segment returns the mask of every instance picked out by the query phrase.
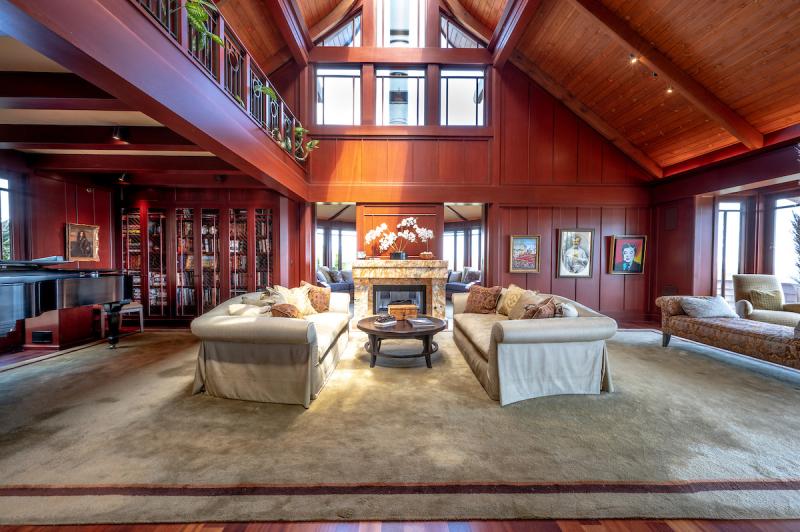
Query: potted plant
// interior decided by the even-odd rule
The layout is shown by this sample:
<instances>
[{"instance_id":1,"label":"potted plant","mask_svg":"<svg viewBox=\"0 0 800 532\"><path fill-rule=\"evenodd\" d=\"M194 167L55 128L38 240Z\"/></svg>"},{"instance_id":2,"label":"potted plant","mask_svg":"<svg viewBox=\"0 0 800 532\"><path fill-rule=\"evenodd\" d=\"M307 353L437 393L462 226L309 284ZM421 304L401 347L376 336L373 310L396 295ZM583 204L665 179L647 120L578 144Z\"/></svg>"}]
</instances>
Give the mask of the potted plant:
<instances>
[{"instance_id":1,"label":"potted plant","mask_svg":"<svg viewBox=\"0 0 800 532\"><path fill-rule=\"evenodd\" d=\"M390 251L390 259L395 260L405 260L407 257L406 249L409 244L419 241L426 243L426 250L428 241L433 238L433 232L418 225L415 217L409 217L400 221L396 226L397 232L389 231L386 223L383 223L368 232L365 237L365 244L371 245L376 242L381 252ZM425 253L432 255L427 250Z\"/></svg>"}]
</instances>

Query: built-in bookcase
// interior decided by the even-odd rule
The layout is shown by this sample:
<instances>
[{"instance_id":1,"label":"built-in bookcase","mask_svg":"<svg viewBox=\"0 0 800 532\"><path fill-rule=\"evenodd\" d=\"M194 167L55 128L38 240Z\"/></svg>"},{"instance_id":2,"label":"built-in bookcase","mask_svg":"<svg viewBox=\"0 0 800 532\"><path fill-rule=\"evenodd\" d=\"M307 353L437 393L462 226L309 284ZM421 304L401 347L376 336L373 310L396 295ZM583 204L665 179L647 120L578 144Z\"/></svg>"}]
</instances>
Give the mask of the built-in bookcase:
<instances>
[{"instance_id":1,"label":"built-in bookcase","mask_svg":"<svg viewBox=\"0 0 800 532\"><path fill-rule=\"evenodd\" d=\"M273 233L272 226L272 211L269 209L255 209L255 244L256 290L261 290L273 285L272 237Z\"/></svg>"},{"instance_id":2,"label":"built-in bookcase","mask_svg":"<svg viewBox=\"0 0 800 532\"><path fill-rule=\"evenodd\" d=\"M142 279L143 275L142 248L142 227L141 210L137 208L132 208L128 209L123 209L121 220L122 252L122 261L121 265L123 273L131 276L132 284L132 300L136 302L142 302Z\"/></svg>"},{"instance_id":3,"label":"built-in bookcase","mask_svg":"<svg viewBox=\"0 0 800 532\"><path fill-rule=\"evenodd\" d=\"M195 221L194 209L190 208L176 209L176 274L175 307L177 316L191 317L197 314L196 282L195 269L196 265L194 240L195 230L194 225Z\"/></svg>"},{"instance_id":4,"label":"built-in bookcase","mask_svg":"<svg viewBox=\"0 0 800 532\"><path fill-rule=\"evenodd\" d=\"M231 297L248 293L248 209L229 209L229 256L230 278L230 293Z\"/></svg>"},{"instance_id":5,"label":"built-in bookcase","mask_svg":"<svg viewBox=\"0 0 800 532\"><path fill-rule=\"evenodd\" d=\"M202 311L205 312L212 309L221 302L220 295L220 209L202 209L201 224L202 289Z\"/></svg>"},{"instance_id":6,"label":"built-in bookcase","mask_svg":"<svg viewBox=\"0 0 800 532\"><path fill-rule=\"evenodd\" d=\"M153 316L169 316L169 311L166 243L166 212L162 209L153 209L148 211L147 218L147 235L148 274L147 278L148 288L148 315Z\"/></svg>"}]
</instances>

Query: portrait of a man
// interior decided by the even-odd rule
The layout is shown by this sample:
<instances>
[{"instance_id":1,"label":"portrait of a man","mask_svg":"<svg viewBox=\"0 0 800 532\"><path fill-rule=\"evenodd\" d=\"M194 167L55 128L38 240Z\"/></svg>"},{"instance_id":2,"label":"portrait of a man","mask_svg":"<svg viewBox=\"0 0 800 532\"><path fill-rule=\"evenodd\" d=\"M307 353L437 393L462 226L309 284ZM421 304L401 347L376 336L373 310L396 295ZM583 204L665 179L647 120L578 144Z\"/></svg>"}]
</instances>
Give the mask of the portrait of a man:
<instances>
[{"instance_id":1,"label":"portrait of a man","mask_svg":"<svg viewBox=\"0 0 800 532\"><path fill-rule=\"evenodd\" d=\"M558 273L559 277L591 277L592 273L592 250L594 231L590 229L572 229L559 231L559 258Z\"/></svg>"},{"instance_id":2,"label":"portrait of a man","mask_svg":"<svg viewBox=\"0 0 800 532\"><path fill-rule=\"evenodd\" d=\"M76 224L68 224L66 232L66 250L67 260L72 261L99 261L98 235L100 226Z\"/></svg>"},{"instance_id":3,"label":"portrait of a man","mask_svg":"<svg viewBox=\"0 0 800 532\"><path fill-rule=\"evenodd\" d=\"M615 274L642 274L644 270L645 247L646 243L646 236L642 235L625 235L612 237L612 241L610 257L610 273Z\"/></svg>"}]
</instances>

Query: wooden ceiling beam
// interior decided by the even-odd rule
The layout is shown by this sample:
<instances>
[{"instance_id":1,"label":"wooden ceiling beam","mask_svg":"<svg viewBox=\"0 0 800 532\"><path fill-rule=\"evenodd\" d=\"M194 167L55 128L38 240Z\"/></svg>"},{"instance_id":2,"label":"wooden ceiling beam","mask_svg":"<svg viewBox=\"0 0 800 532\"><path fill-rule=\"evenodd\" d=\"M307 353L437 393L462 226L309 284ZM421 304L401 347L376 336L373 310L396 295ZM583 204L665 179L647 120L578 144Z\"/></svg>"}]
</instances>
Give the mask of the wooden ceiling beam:
<instances>
[{"instance_id":1,"label":"wooden ceiling beam","mask_svg":"<svg viewBox=\"0 0 800 532\"><path fill-rule=\"evenodd\" d=\"M493 31L478 20L461 4L460 0L442 0L442 3L457 21L468 30L476 36L482 39L485 43L489 43L493 35Z\"/></svg>"},{"instance_id":2,"label":"wooden ceiling beam","mask_svg":"<svg viewBox=\"0 0 800 532\"><path fill-rule=\"evenodd\" d=\"M155 151L181 151L192 152L203 151L203 149L168 129L161 127L122 127L123 138L119 140L112 138L114 126L77 126L0 124L0 149L55 149L128 151L132 150Z\"/></svg>"},{"instance_id":3,"label":"wooden ceiling beam","mask_svg":"<svg viewBox=\"0 0 800 532\"><path fill-rule=\"evenodd\" d=\"M336 7L312 27L309 31L310 38L312 43L333 29L349 16L353 12L355 12L361 5L361 0L340 0Z\"/></svg>"},{"instance_id":4,"label":"wooden ceiling beam","mask_svg":"<svg viewBox=\"0 0 800 532\"><path fill-rule=\"evenodd\" d=\"M296 0L265 0L266 5L287 44L293 58L298 65L305 67L308 63L309 53L312 43L307 26L298 6Z\"/></svg>"},{"instance_id":5,"label":"wooden ceiling beam","mask_svg":"<svg viewBox=\"0 0 800 532\"><path fill-rule=\"evenodd\" d=\"M28 157L28 162L31 168L38 170L68 172L84 172L88 173L121 172L131 173L144 172L170 174L241 174L242 172L217 157L193 156L124 155L46 154L33 154Z\"/></svg>"},{"instance_id":6,"label":"wooden ceiling beam","mask_svg":"<svg viewBox=\"0 0 800 532\"><path fill-rule=\"evenodd\" d=\"M751 149L761 148L764 141L763 135L753 126L702 85L675 64L665 55L636 32L629 24L603 5L599 0L570 0L574 6L600 24L615 39L624 47L635 53L643 64L670 81L676 90L705 114L717 122L735 137Z\"/></svg>"},{"instance_id":7,"label":"wooden ceiling beam","mask_svg":"<svg viewBox=\"0 0 800 532\"><path fill-rule=\"evenodd\" d=\"M492 64L492 56L487 50L472 48L453 49L431 48L392 48L370 47L314 47L311 51L309 59L313 63L327 63L350 64L356 63L421 64L476 65Z\"/></svg>"},{"instance_id":8,"label":"wooden ceiling beam","mask_svg":"<svg viewBox=\"0 0 800 532\"><path fill-rule=\"evenodd\" d=\"M570 92L564 88L542 71L531 61L522 54L517 52L511 57L511 62L519 68L552 95L566 105L569 109L612 143L649 173L658 178L663 177L663 169L645 153L629 141L621 134L581 102Z\"/></svg>"},{"instance_id":9,"label":"wooden ceiling beam","mask_svg":"<svg viewBox=\"0 0 800 532\"><path fill-rule=\"evenodd\" d=\"M131 110L129 106L76 75L71 73L53 73L2 71L0 75L0 108L5 109L85 110L102 110L106 111Z\"/></svg>"},{"instance_id":10,"label":"wooden ceiling beam","mask_svg":"<svg viewBox=\"0 0 800 532\"><path fill-rule=\"evenodd\" d=\"M493 54L493 63L496 68L501 69L511 56L520 40L524 34L533 16L540 4L541 0L508 0L503 12L489 44L489 49Z\"/></svg>"}]
</instances>

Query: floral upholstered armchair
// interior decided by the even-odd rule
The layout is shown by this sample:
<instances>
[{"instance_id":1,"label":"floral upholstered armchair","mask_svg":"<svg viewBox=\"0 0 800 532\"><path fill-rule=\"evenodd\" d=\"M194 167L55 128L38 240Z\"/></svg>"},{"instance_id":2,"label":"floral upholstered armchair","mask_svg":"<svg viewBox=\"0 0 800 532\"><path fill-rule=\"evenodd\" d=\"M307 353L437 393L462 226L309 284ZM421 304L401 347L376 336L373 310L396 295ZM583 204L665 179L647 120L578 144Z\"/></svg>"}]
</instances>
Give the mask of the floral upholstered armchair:
<instances>
[{"instance_id":1,"label":"floral upholstered armchair","mask_svg":"<svg viewBox=\"0 0 800 532\"><path fill-rule=\"evenodd\" d=\"M800 320L800 303L786 304L782 287L778 278L772 275L742 274L733 276L734 293L736 302L736 311L739 316L747 319L792 327L796 327Z\"/></svg>"}]
</instances>

